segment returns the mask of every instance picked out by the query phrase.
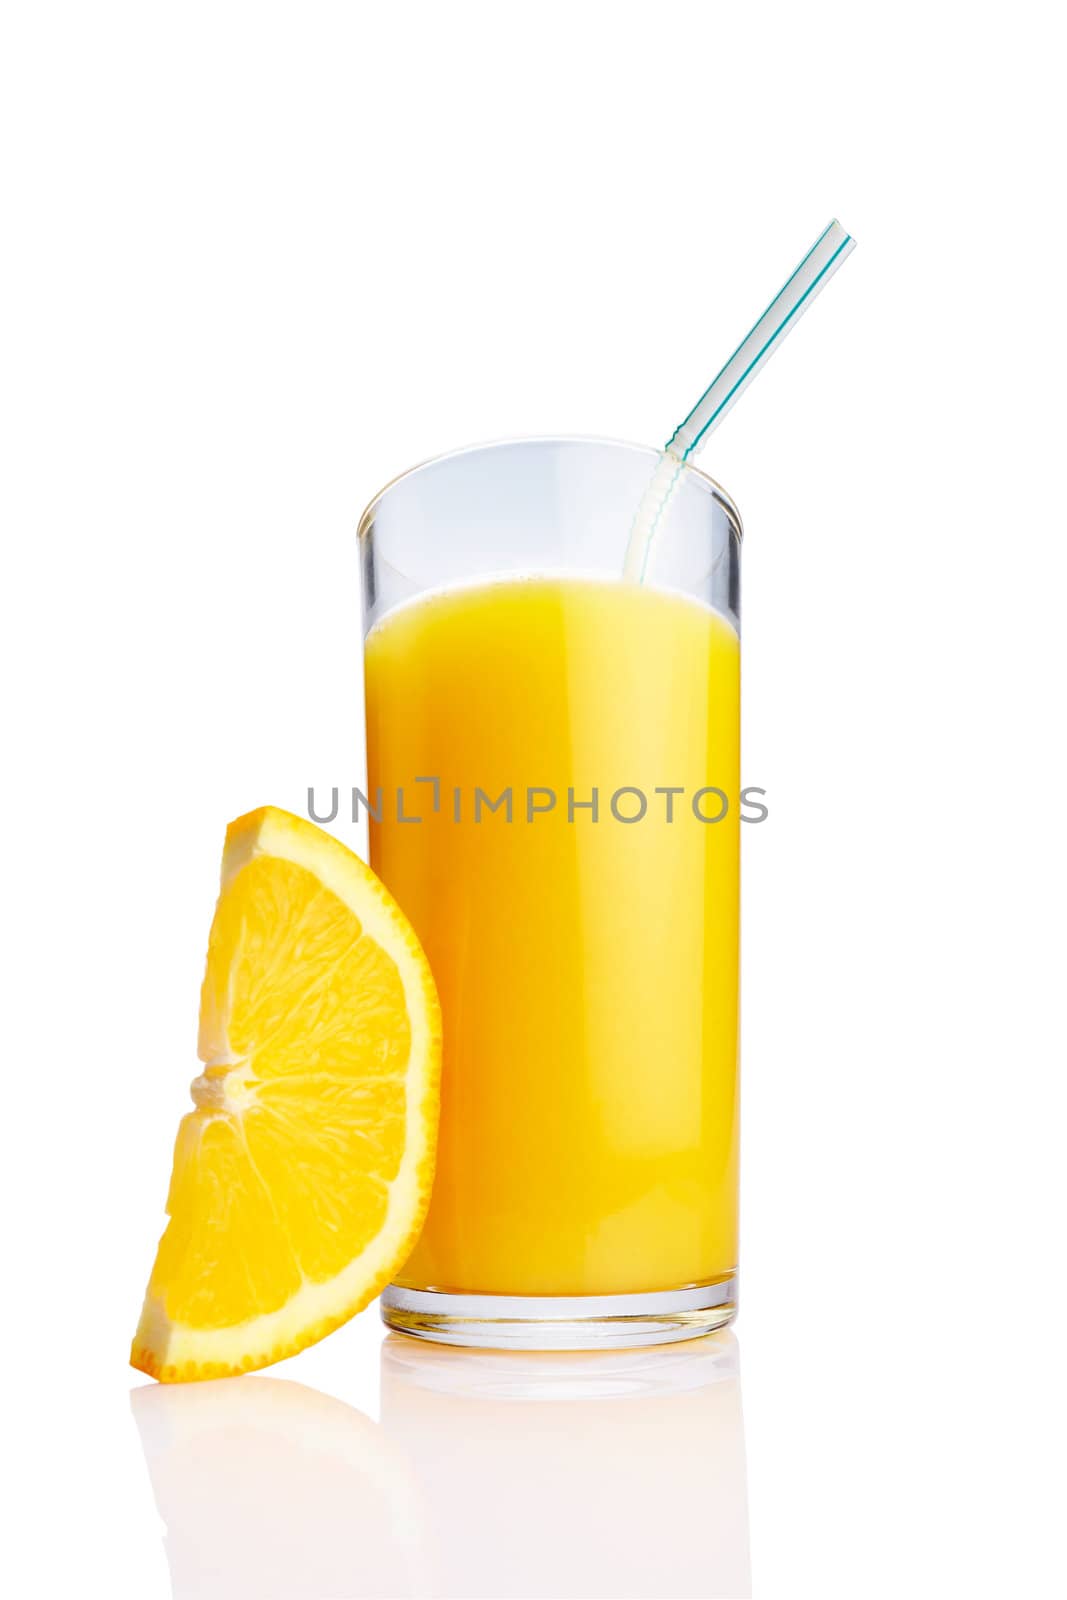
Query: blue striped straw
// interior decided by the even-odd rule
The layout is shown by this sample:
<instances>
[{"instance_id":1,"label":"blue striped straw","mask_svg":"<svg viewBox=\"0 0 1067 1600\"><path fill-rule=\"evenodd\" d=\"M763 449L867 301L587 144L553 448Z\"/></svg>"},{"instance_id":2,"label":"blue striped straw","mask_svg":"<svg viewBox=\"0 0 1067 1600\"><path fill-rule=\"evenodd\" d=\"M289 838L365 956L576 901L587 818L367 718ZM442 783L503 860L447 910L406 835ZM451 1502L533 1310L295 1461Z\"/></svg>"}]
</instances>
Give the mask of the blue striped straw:
<instances>
[{"instance_id":1,"label":"blue striped straw","mask_svg":"<svg viewBox=\"0 0 1067 1600\"><path fill-rule=\"evenodd\" d=\"M854 248L856 242L835 219L829 224L679 426L673 432L635 518L626 555L625 576L640 581L644 578L652 539L679 478L683 465L701 450L711 434Z\"/></svg>"}]
</instances>

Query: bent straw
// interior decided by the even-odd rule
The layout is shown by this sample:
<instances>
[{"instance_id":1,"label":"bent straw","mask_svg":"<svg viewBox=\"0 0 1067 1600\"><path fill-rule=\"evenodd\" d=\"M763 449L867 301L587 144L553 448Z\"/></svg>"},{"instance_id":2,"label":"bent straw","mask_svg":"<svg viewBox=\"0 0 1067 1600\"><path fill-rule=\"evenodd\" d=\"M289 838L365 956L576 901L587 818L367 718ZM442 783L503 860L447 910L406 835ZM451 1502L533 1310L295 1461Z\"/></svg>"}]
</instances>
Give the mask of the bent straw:
<instances>
[{"instance_id":1,"label":"bent straw","mask_svg":"<svg viewBox=\"0 0 1067 1600\"><path fill-rule=\"evenodd\" d=\"M683 465L702 449L711 434L856 245L854 240L836 219L830 223L668 441L637 512L626 551L624 578L639 582L644 580L654 536L680 477Z\"/></svg>"}]
</instances>

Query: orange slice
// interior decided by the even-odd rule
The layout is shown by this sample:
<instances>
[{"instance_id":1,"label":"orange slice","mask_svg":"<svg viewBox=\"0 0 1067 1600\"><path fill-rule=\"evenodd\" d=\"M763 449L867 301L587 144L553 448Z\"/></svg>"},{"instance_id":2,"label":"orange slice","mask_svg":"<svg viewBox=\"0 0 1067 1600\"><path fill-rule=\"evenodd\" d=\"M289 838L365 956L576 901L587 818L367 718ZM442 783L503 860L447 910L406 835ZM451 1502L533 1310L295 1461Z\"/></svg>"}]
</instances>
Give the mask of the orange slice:
<instances>
[{"instance_id":1,"label":"orange slice","mask_svg":"<svg viewBox=\"0 0 1067 1600\"><path fill-rule=\"evenodd\" d=\"M417 1239L431 1191L439 1099L441 1019L432 975L411 927L376 876L348 849L309 822L269 806L239 819L226 830L221 889L211 933L201 1001L199 1053L204 1069L191 1086L195 1108L179 1125L167 1209L170 1220L158 1249L131 1355L132 1366L166 1382L218 1377L267 1366L317 1341L363 1308L395 1274Z\"/></svg>"}]
</instances>

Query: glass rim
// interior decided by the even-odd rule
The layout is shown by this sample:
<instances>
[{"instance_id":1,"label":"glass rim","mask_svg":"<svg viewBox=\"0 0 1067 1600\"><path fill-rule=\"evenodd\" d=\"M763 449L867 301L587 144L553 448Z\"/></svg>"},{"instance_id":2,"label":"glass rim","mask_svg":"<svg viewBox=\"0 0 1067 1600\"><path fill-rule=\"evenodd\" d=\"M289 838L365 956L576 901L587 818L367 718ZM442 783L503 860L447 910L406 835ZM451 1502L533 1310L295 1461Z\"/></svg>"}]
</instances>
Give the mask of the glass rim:
<instances>
[{"instance_id":1,"label":"glass rim","mask_svg":"<svg viewBox=\"0 0 1067 1600\"><path fill-rule=\"evenodd\" d=\"M504 437L457 447L421 461L397 474L378 490L361 513L357 526L357 540L362 542L368 534L378 507L394 488L408 479L443 463L463 456L479 454L517 445L553 445L564 444L607 445L644 455L655 460L664 454L663 450L610 436L546 434ZM743 541L744 534L741 516L733 499L720 483L707 473L687 462L680 462L681 470L695 480L703 492L708 493L725 512L739 544Z\"/></svg>"}]
</instances>

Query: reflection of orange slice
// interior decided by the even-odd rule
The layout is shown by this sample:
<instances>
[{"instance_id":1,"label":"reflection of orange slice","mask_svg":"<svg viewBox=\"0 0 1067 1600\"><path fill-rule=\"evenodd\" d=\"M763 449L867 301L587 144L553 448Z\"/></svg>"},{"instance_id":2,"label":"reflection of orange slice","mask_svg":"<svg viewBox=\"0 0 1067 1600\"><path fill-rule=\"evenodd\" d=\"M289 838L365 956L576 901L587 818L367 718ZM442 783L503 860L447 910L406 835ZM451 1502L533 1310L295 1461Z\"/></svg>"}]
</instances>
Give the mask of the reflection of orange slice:
<instances>
[{"instance_id":1,"label":"reflection of orange slice","mask_svg":"<svg viewBox=\"0 0 1067 1600\"><path fill-rule=\"evenodd\" d=\"M179 1125L167 1210L171 1219L160 1244L131 1355L132 1365L166 1382L215 1377L262 1367L314 1343L366 1305L394 1275L416 1239L429 1200L439 1095L440 1016L431 974L414 933L380 882L350 851L309 822L266 807L230 824L201 1000L199 1053L205 1069L191 1087L196 1108Z\"/></svg>"},{"instance_id":2,"label":"reflection of orange slice","mask_svg":"<svg viewBox=\"0 0 1067 1600\"><path fill-rule=\"evenodd\" d=\"M427 1593L418 1511L406 1458L378 1424L342 1400L300 1384L273 1377L250 1377L246 1381L163 1387L147 1384L132 1391L131 1402L158 1510L166 1526L166 1550L175 1600L259 1600L283 1596L288 1600Z\"/></svg>"}]
</instances>

